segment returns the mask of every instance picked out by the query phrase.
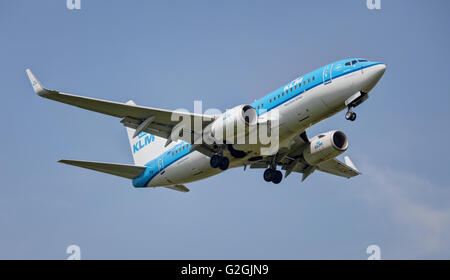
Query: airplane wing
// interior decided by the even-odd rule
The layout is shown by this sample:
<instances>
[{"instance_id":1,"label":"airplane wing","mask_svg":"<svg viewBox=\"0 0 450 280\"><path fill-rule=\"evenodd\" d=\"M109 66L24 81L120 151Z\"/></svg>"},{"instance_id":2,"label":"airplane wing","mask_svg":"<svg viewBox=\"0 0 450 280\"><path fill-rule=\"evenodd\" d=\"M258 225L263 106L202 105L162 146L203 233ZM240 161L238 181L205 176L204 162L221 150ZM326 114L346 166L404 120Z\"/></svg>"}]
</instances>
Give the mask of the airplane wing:
<instances>
[{"instance_id":1,"label":"airplane wing","mask_svg":"<svg viewBox=\"0 0 450 280\"><path fill-rule=\"evenodd\" d=\"M349 157L345 157L345 162L347 163L344 163L340 161L335 158L327 161L323 163L319 164L317 169L323 172L347 178L349 178L360 175L361 174L354 166Z\"/></svg>"},{"instance_id":2,"label":"airplane wing","mask_svg":"<svg viewBox=\"0 0 450 280\"><path fill-rule=\"evenodd\" d=\"M285 170L285 177L289 176L293 172L302 174L302 182L310 175L317 170L334 175L349 178L356 176L361 174L353 164L348 156L344 157L345 163L341 162L336 158L329 160L314 166L310 165L306 162L304 160L302 156L304 150L310 142L305 131L292 140L294 141L288 151L277 155L275 159L273 155L256 162L246 163L246 165L250 165L250 168L268 168L271 164L273 162L283 170Z\"/></svg>"},{"instance_id":3,"label":"airplane wing","mask_svg":"<svg viewBox=\"0 0 450 280\"><path fill-rule=\"evenodd\" d=\"M145 132L168 139L170 138L173 130L181 121L187 119L191 121L191 129L190 133L193 133L194 121L200 121L203 128L216 119L215 116L198 114L160 109L135 105L132 101L126 103L122 103L91 98L64 93L44 88L28 68L26 72L29 78L35 93L42 97L92 111L120 118L122 118L121 122L128 127L136 129L135 136L141 132Z\"/></svg>"}]
</instances>

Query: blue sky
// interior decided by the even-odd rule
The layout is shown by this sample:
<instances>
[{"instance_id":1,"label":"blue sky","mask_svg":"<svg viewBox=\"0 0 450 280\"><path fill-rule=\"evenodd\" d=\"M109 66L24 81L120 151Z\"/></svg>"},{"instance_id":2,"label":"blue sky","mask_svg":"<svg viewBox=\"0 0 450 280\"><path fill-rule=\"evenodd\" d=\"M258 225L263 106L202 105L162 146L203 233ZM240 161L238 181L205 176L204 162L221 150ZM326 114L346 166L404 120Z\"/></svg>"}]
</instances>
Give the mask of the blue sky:
<instances>
[{"instance_id":1,"label":"blue sky","mask_svg":"<svg viewBox=\"0 0 450 280\"><path fill-rule=\"evenodd\" d=\"M449 137L450 73L448 1L382 1L382 10L368 10L364 0L331 1L82 1L82 10L68 10L64 1L4 1L0 2L0 82L2 86L2 136L0 140L0 259L66 259L66 246L77 243L84 259L112 258L139 259L367 259L366 248L373 243L380 246L382 259L450 258L450 232ZM64 158L130 163L132 159L125 130L117 119L39 98L34 95L24 71L29 66L46 87L71 93L122 102L132 99L138 104L169 109L184 108L193 110L193 100L202 100L204 108L226 109L236 105L249 103L297 77L330 62L349 57L361 57L386 63L387 71L367 102L357 108L357 122L346 122L343 112L307 130L310 136L334 129L342 130L349 136L350 146L347 152L364 175L348 180L317 172L301 184L301 175L292 175L280 185L264 183L261 171L234 169L206 180L190 184L191 193L185 194L163 189L134 189L128 180L59 164L57 160Z\"/></svg>"}]
</instances>

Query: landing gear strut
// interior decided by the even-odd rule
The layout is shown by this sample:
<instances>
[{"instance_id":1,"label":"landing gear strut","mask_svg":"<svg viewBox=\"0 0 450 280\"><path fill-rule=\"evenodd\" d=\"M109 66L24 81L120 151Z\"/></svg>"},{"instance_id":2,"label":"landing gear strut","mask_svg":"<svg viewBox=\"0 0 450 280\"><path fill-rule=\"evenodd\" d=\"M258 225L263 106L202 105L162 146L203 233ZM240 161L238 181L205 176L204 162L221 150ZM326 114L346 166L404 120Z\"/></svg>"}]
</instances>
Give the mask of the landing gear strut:
<instances>
[{"instance_id":1,"label":"landing gear strut","mask_svg":"<svg viewBox=\"0 0 450 280\"><path fill-rule=\"evenodd\" d=\"M269 168L264 171L263 177L266 182L272 182L275 184L279 184L282 180L282 172L272 168Z\"/></svg>"},{"instance_id":2,"label":"landing gear strut","mask_svg":"<svg viewBox=\"0 0 450 280\"><path fill-rule=\"evenodd\" d=\"M356 113L352 111L350 106L349 105L347 113L345 114L345 118L348 120L353 121L355 120L357 115L356 114Z\"/></svg>"},{"instance_id":3,"label":"landing gear strut","mask_svg":"<svg viewBox=\"0 0 450 280\"><path fill-rule=\"evenodd\" d=\"M214 155L213 155L210 160L210 164L212 168L221 168L219 169L224 170L228 169L230 163L228 158L220 155L218 154Z\"/></svg>"}]
</instances>

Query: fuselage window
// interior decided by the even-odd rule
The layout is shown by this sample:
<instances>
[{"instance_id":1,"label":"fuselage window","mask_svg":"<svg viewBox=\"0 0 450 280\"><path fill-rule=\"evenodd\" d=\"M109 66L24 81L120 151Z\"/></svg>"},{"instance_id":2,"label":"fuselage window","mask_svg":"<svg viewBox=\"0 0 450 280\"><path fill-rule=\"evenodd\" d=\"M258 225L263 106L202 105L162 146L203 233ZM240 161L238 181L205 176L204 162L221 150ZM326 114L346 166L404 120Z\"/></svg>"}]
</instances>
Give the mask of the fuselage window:
<instances>
[{"instance_id":1,"label":"fuselage window","mask_svg":"<svg viewBox=\"0 0 450 280\"><path fill-rule=\"evenodd\" d=\"M361 62L367 62L367 60L365 59L361 59L357 61Z\"/></svg>"},{"instance_id":2,"label":"fuselage window","mask_svg":"<svg viewBox=\"0 0 450 280\"><path fill-rule=\"evenodd\" d=\"M312 79L314 82L315 77L313 75Z\"/></svg>"},{"instance_id":3,"label":"fuselage window","mask_svg":"<svg viewBox=\"0 0 450 280\"><path fill-rule=\"evenodd\" d=\"M310 80L310 79L308 79L307 81L309 84Z\"/></svg>"}]
</instances>

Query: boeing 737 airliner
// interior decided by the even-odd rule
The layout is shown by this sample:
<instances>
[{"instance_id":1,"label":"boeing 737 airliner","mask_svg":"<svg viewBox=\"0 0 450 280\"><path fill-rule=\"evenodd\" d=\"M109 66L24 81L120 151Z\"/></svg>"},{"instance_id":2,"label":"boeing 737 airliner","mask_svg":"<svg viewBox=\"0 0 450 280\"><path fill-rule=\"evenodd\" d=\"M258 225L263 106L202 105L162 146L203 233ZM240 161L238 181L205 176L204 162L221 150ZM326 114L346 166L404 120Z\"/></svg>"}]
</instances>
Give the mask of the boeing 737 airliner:
<instances>
[{"instance_id":1,"label":"boeing 737 airliner","mask_svg":"<svg viewBox=\"0 0 450 280\"><path fill-rule=\"evenodd\" d=\"M283 175L281 170L285 171L285 178L292 173L302 173L302 181L316 170L343 177L350 178L360 174L348 156L344 158L344 163L335 158L348 149L348 138L343 132L334 130L309 138L306 134L307 128L347 108L346 119L354 122L356 115L352 109L368 99L369 93L384 74L386 66L382 63L356 58L339 61L326 65L300 77L250 104L240 105L222 114L210 115L168 110L139 106L132 101L121 103L78 96L45 89L28 68L26 72L34 90L39 96L89 110L121 118L121 123L126 127L134 160L134 165L119 164L71 160L59 160L63 163L131 179L135 187L163 187L184 192L190 191L183 184L206 178L235 167L264 168L263 177L265 181L278 184L282 181ZM272 135L277 135L275 148L262 151L268 144L259 139L253 142L239 140L249 138L250 131L261 130L266 124ZM244 133L235 133L231 141L222 134L230 128L233 132L239 127L244 127Z\"/></svg>"}]
</instances>

